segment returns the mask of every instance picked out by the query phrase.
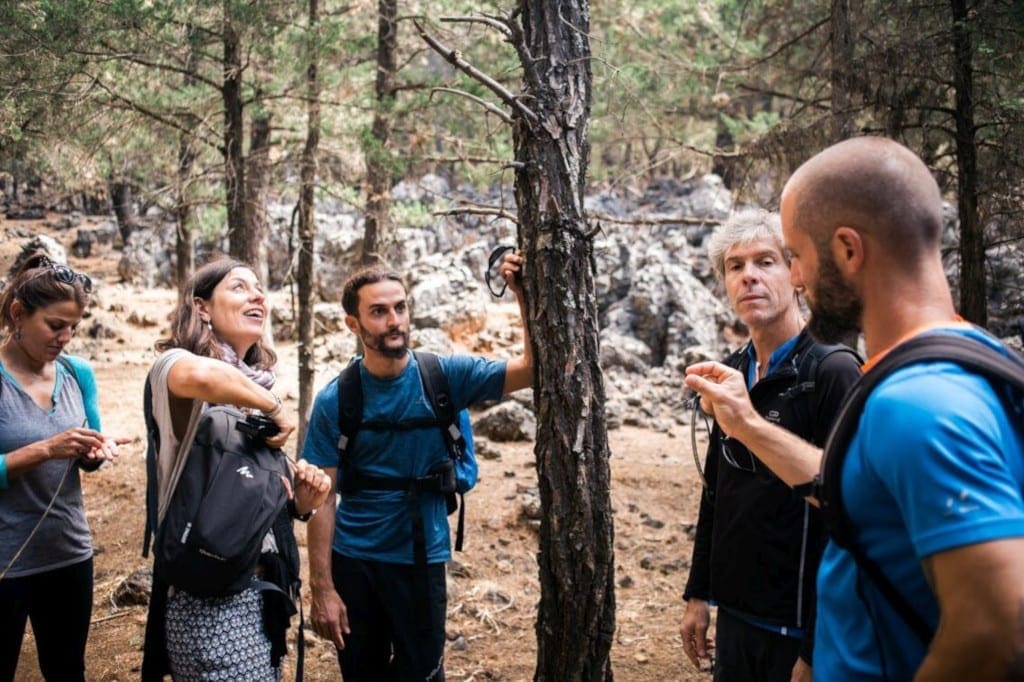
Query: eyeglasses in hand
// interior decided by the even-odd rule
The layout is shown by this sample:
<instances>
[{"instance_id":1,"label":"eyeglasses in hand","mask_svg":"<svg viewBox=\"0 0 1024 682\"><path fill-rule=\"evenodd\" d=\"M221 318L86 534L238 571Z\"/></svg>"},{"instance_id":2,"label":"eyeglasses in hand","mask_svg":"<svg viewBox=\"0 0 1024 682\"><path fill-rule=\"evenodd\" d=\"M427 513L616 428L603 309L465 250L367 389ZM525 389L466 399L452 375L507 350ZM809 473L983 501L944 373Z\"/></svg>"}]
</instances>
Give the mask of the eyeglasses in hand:
<instances>
[{"instance_id":1,"label":"eyeglasses in hand","mask_svg":"<svg viewBox=\"0 0 1024 682\"><path fill-rule=\"evenodd\" d=\"M501 298L507 289L507 282L501 273L500 268L505 254L510 251L515 251L515 247L506 245L501 245L492 250L488 258L488 264L484 279L492 295L497 298Z\"/></svg>"},{"instance_id":2,"label":"eyeglasses in hand","mask_svg":"<svg viewBox=\"0 0 1024 682\"><path fill-rule=\"evenodd\" d=\"M754 455L743 445L731 438L722 434L721 441L720 440L723 459L731 466L736 469L750 473L755 473L757 469L756 467Z\"/></svg>"}]
</instances>

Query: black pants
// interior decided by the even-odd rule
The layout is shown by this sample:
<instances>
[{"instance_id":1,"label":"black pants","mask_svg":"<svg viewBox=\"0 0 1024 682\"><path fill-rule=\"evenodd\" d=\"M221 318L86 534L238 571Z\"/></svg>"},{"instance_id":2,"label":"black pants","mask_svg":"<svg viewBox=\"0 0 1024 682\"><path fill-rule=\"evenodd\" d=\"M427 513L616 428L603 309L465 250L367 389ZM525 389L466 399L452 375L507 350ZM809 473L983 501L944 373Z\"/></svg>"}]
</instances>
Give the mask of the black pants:
<instances>
[{"instance_id":1,"label":"black pants","mask_svg":"<svg viewBox=\"0 0 1024 682\"><path fill-rule=\"evenodd\" d=\"M399 682L444 682L443 660L445 640L445 623L447 602L444 564L432 564L425 567L368 561L344 557L334 553L332 557L332 575L335 586L346 606L351 633L345 637L345 648L337 653L344 682L380 682L385 680Z\"/></svg>"},{"instance_id":2,"label":"black pants","mask_svg":"<svg viewBox=\"0 0 1024 682\"><path fill-rule=\"evenodd\" d=\"M715 682L789 682L792 670L799 655L801 640L754 626L719 608L717 613L713 678Z\"/></svg>"},{"instance_id":3,"label":"black pants","mask_svg":"<svg viewBox=\"0 0 1024 682\"><path fill-rule=\"evenodd\" d=\"M0 682L8 682L14 679L27 620L31 620L41 672L48 682L80 682L85 680L85 651L91 617L93 585L93 563L91 559L55 570L20 578L6 578L0 582Z\"/></svg>"}]
</instances>

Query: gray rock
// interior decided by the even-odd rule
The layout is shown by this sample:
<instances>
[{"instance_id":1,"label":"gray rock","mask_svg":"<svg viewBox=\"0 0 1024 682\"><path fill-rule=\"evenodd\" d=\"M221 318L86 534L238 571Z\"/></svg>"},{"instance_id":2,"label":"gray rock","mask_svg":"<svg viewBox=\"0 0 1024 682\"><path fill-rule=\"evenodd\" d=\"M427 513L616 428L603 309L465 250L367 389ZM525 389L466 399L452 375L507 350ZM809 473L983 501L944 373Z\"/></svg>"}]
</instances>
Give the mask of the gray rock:
<instances>
[{"instance_id":1,"label":"gray rock","mask_svg":"<svg viewBox=\"0 0 1024 682\"><path fill-rule=\"evenodd\" d=\"M521 441L532 441L536 435L536 420L533 414L516 401L506 401L488 409L473 422L474 433L478 433L496 442Z\"/></svg>"}]
</instances>

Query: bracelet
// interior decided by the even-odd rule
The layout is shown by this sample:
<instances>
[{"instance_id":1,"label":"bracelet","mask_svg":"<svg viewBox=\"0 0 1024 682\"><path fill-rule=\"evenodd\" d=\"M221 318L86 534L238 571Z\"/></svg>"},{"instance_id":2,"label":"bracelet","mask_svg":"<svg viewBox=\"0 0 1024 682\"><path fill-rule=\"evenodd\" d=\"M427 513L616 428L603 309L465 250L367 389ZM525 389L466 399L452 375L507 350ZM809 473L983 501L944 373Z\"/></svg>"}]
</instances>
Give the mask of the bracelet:
<instances>
[{"instance_id":1,"label":"bracelet","mask_svg":"<svg viewBox=\"0 0 1024 682\"><path fill-rule=\"evenodd\" d=\"M275 401L275 406L268 410L261 410L261 413L266 417L272 419L278 415L283 409L283 405L280 399L276 394L271 393L271 394Z\"/></svg>"},{"instance_id":2,"label":"bracelet","mask_svg":"<svg viewBox=\"0 0 1024 682\"><path fill-rule=\"evenodd\" d=\"M318 509L314 508L304 514L299 514L295 505L294 499L289 499L287 503L287 507L289 514L292 518L306 523L312 516L316 514L317 510Z\"/></svg>"},{"instance_id":3,"label":"bracelet","mask_svg":"<svg viewBox=\"0 0 1024 682\"><path fill-rule=\"evenodd\" d=\"M0 453L0 489L8 489L8 481L6 457L6 453Z\"/></svg>"}]
</instances>

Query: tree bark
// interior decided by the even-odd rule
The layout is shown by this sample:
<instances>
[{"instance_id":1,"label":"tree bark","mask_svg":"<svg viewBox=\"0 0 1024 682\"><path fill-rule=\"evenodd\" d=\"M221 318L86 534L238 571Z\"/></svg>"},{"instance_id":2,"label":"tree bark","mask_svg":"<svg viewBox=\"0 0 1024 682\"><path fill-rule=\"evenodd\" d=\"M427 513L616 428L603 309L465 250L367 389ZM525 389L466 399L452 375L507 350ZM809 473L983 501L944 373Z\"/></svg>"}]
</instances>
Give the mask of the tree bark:
<instances>
[{"instance_id":1,"label":"tree bark","mask_svg":"<svg viewBox=\"0 0 1024 682\"><path fill-rule=\"evenodd\" d=\"M223 78L221 92L224 108L224 139L222 152L225 160L225 197L227 217L229 252L232 257L244 261L251 250L248 241L247 227L243 147L244 129L242 89L242 69L240 51L240 39L235 26L232 5L233 0L224 0L223 9L224 14L222 34L223 46Z\"/></svg>"},{"instance_id":2,"label":"tree bark","mask_svg":"<svg viewBox=\"0 0 1024 682\"><path fill-rule=\"evenodd\" d=\"M182 130L178 138L178 153L175 215L176 225L176 239L175 243L176 265L175 275L178 288L184 287L194 269L194 251L192 241L192 226L194 222L195 214L190 195L193 169L197 157L194 136ZM196 33L192 24L186 24L185 35L188 47L183 78L183 87L188 89L194 86L196 80L197 58ZM185 118L187 127L191 130L197 125L197 117L190 113Z\"/></svg>"},{"instance_id":3,"label":"tree bark","mask_svg":"<svg viewBox=\"0 0 1024 682\"><path fill-rule=\"evenodd\" d=\"M193 140L185 133L179 133L177 177L177 192L175 209L176 233L175 247L176 263L175 276L177 285L182 288L191 276L194 266L194 251L192 241L192 225L194 221L194 211L189 195L189 188L192 178L192 171L196 157L193 147Z\"/></svg>"},{"instance_id":4,"label":"tree bark","mask_svg":"<svg viewBox=\"0 0 1024 682\"><path fill-rule=\"evenodd\" d=\"M269 220L266 207L269 178L269 152L271 132L271 114L263 105L262 94L258 89L251 117L249 154L245 157L245 180L247 235L243 242L246 251L239 260L250 264L265 285L269 285L269 273L267 269L267 239L269 235Z\"/></svg>"},{"instance_id":5,"label":"tree bark","mask_svg":"<svg viewBox=\"0 0 1024 682\"><path fill-rule=\"evenodd\" d=\"M956 144L958 191L958 212L960 224L960 315L981 326L987 325L987 313L984 234L978 210L977 150L973 82L973 54L970 19L966 0L951 0L953 25L952 29L954 54L953 67L955 98Z\"/></svg>"},{"instance_id":6,"label":"tree bark","mask_svg":"<svg viewBox=\"0 0 1024 682\"><path fill-rule=\"evenodd\" d=\"M849 0L831 0L831 70L830 74L831 86L832 143L849 138L852 134L854 127L853 113L851 105L851 94L853 87L851 73L854 56L854 49L851 29Z\"/></svg>"},{"instance_id":7,"label":"tree bark","mask_svg":"<svg viewBox=\"0 0 1024 682\"><path fill-rule=\"evenodd\" d=\"M132 183L124 178L119 179L110 179L109 184L112 206L117 221L119 233L123 244L127 245L137 222L137 217L134 204L134 191Z\"/></svg>"},{"instance_id":8,"label":"tree bark","mask_svg":"<svg viewBox=\"0 0 1024 682\"><path fill-rule=\"evenodd\" d=\"M313 400L313 387L315 379L313 333L314 250L315 236L314 207L314 194L317 172L317 155L320 133L320 87L318 75L319 54L317 32L319 17L318 0L309 0L308 11L308 60L306 76L307 102L307 136L301 157L300 178L300 197L298 211L299 250L297 272L299 298L298 305L299 415L298 442L303 444Z\"/></svg>"},{"instance_id":9,"label":"tree bark","mask_svg":"<svg viewBox=\"0 0 1024 682\"><path fill-rule=\"evenodd\" d=\"M362 264L385 263L397 268L398 251L394 225L390 217L390 193L393 162L391 157L390 142L396 97L397 77L397 0L378 0L378 13L377 73L375 83L376 104L370 136L364 146L366 169L365 189L366 193L366 204Z\"/></svg>"},{"instance_id":10,"label":"tree bark","mask_svg":"<svg viewBox=\"0 0 1024 682\"><path fill-rule=\"evenodd\" d=\"M535 681L611 680L610 653L615 623L613 524L610 496L610 474L603 379L599 363L599 334L593 264L593 244L582 201L589 155L588 129L591 101L589 10L586 0L519 0L520 52L527 92L522 101L535 116L516 109L513 138L516 165L515 194L519 217L521 247L527 257L523 280L536 369L534 392L538 420L536 458L542 509L539 560L541 595L537 622L538 656Z\"/></svg>"}]
</instances>

